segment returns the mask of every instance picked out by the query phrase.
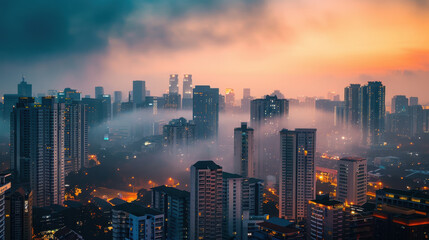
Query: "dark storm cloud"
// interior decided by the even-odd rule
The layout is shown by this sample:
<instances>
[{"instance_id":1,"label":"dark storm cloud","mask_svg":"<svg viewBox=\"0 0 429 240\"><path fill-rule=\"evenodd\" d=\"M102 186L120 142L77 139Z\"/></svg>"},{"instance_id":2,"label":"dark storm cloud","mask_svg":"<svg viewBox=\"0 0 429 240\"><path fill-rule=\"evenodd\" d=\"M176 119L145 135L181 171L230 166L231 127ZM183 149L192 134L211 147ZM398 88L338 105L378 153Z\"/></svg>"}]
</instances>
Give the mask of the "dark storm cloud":
<instances>
[{"instance_id":1,"label":"dark storm cloud","mask_svg":"<svg viewBox=\"0 0 429 240\"><path fill-rule=\"evenodd\" d=\"M66 53L86 53L86 52L104 48L107 43L107 37L114 32L121 28L125 19L132 11L135 4L131 1L123 0L119 1L113 0L80 0L68 1L64 0L50 1L46 0L38 1L25 1L21 0L7 1L2 1L0 12L0 57L9 59L26 59L31 60L33 57L49 55L53 53L57 54Z\"/></svg>"},{"instance_id":2,"label":"dark storm cloud","mask_svg":"<svg viewBox=\"0 0 429 240\"><path fill-rule=\"evenodd\" d=\"M139 41L149 37L157 42L170 43L168 24L158 24L155 19L162 18L163 22L180 20L190 14L210 14L225 10L234 2L241 2L242 11L247 11L262 2L257 0L246 1L208 0L203 1L195 0L148 0L144 1L122 0L78 0L70 1L64 0L50 1L46 0L36 1L28 1L18 0L10 1L2 0L0 11L0 60L33 60L33 58L55 55L68 54L76 55L87 54L105 49L110 37L120 39L125 36L127 41ZM135 13L136 20L141 19L151 15L153 21L146 21L126 22ZM210 33L208 31L201 34Z\"/></svg>"}]
</instances>

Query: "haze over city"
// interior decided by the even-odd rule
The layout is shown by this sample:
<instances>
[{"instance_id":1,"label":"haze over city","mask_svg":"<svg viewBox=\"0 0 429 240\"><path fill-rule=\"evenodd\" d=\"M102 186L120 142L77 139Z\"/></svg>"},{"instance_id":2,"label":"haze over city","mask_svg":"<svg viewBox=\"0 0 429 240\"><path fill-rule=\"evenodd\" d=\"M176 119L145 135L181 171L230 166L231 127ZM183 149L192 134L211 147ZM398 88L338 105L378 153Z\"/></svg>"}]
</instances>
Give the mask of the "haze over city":
<instances>
[{"instance_id":1,"label":"haze over city","mask_svg":"<svg viewBox=\"0 0 429 240\"><path fill-rule=\"evenodd\" d=\"M0 16L0 239L53 239L174 240L179 239L240 240L429 239L429 2L425 0L324 0L186 0L180 1L164 0L18 1L3 2Z\"/></svg>"},{"instance_id":2,"label":"haze over city","mask_svg":"<svg viewBox=\"0 0 429 240\"><path fill-rule=\"evenodd\" d=\"M419 95L423 103L429 102L425 89L428 85L429 71L428 46L429 8L425 0L363 1L343 1L331 0L320 2L308 0L292 1L245 1L241 0L201 1L109 1L82 1L71 3L65 1L25 3L13 0L0 10L0 29L3 33L0 42L0 53L1 95L13 89L9 82L19 80L22 74L34 83L34 93L45 92L47 88L61 89L72 85L87 95L95 85L103 85L108 93L114 90L127 91L127 82L136 79L145 80L153 93L159 95L166 92L168 86L163 80L168 73L194 74L194 84L209 84L214 87L238 89L242 86L251 87L255 96L261 96L278 88L288 97L325 95L324 92L333 91L342 94L342 87L350 82L363 83L369 80L380 80L388 87L387 95L388 99L397 94Z\"/></svg>"}]
</instances>

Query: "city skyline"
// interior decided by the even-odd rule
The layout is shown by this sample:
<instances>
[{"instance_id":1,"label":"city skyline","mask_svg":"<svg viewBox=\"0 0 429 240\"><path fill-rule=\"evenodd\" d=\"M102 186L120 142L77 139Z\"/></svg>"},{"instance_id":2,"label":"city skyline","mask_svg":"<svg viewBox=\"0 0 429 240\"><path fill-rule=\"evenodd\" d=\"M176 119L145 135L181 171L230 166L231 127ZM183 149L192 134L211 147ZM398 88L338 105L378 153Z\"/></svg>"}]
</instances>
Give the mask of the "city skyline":
<instances>
[{"instance_id":1,"label":"city skyline","mask_svg":"<svg viewBox=\"0 0 429 240\"><path fill-rule=\"evenodd\" d=\"M15 88L8 83L19 80L24 73L28 82L33 84L33 92L38 93L48 88L61 89L72 86L88 94L95 85L103 85L106 92L112 93L116 90L128 91L128 82L138 79L145 80L154 95L161 95L168 90L167 76L172 73L193 74L194 85L207 84L220 89L231 88L238 90L236 97L241 98L240 86L251 88L255 97L279 88L286 96L294 98L301 95L313 96L330 91L342 94L342 86L351 83L363 83L369 80L382 81L390 90L386 93L389 100L393 95L421 96L422 103L429 103L422 86L428 86L429 68L429 49L426 44L429 39L429 33L425 30L429 28L429 9L425 1L411 1L399 0L376 3L368 0L357 2L331 0L315 4L309 0L293 2L275 1L254 1L248 3L241 0L200 3L195 1L179 4L165 0L154 3L142 3L127 1L116 5L111 2L101 10L94 4L81 2L84 12L90 14L96 10L108 16L101 16L98 23L78 13L81 6L74 6L69 9L62 8L61 1L46 8L37 5L23 9L11 3L10 10L1 14L15 22L16 28L7 27L8 38L3 39L0 45L0 57L1 95ZM46 12L51 14L57 24L43 22L40 16ZM29 26L45 26L37 32L23 31ZM28 19L19 18L15 10L29 15ZM217 24L209 35L205 30L205 26L213 26ZM86 20L88 28L81 28L77 23ZM156 8L153 14L148 13L145 8ZM259 84L262 78L265 84Z\"/></svg>"}]
</instances>

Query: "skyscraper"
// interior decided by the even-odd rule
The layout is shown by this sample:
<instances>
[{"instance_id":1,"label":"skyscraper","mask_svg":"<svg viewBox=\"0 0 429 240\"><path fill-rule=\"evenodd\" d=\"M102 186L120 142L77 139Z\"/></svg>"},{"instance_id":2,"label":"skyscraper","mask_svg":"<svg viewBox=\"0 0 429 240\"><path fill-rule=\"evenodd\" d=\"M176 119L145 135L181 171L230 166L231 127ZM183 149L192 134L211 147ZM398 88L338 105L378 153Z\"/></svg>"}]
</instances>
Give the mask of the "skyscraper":
<instances>
[{"instance_id":1,"label":"skyscraper","mask_svg":"<svg viewBox=\"0 0 429 240\"><path fill-rule=\"evenodd\" d=\"M85 106L79 101L74 101L70 103L65 103L64 108L65 125L64 138L65 173L66 175L72 172L78 172L81 168L88 167L88 126L86 117Z\"/></svg>"},{"instance_id":2,"label":"skyscraper","mask_svg":"<svg viewBox=\"0 0 429 240\"><path fill-rule=\"evenodd\" d=\"M367 202L367 163L366 159L353 157L347 157L345 158L341 158L338 164L338 169L337 194L337 199L348 204L353 205L362 205Z\"/></svg>"},{"instance_id":3,"label":"skyscraper","mask_svg":"<svg viewBox=\"0 0 429 240\"><path fill-rule=\"evenodd\" d=\"M169 122L169 124L163 126L163 130L164 144L169 148L169 152L175 155L182 154L189 155L189 150L195 142L196 138L195 131L195 124L191 121L187 122L185 118L180 118L178 119L174 119Z\"/></svg>"},{"instance_id":4,"label":"skyscraper","mask_svg":"<svg viewBox=\"0 0 429 240\"><path fill-rule=\"evenodd\" d=\"M196 86L193 91L193 119L196 126L196 134L198 139L203 139L205 140L213 138L217 139L218 135L219 121L219 88L212 88L209 86Z\"/></svg>"},{"instance_id":5,"label":"skyscraper","mask_svg":"<svg viewBox=\"0 0 429 240\"><path fill-rule=\"evenodd\" d=\"M421 105L413 105L408 107L408 113L409 121L408 119L409 127L409 131L408 136L410 137L414 137L418 136L423 133L423 109Z\"/></svg>"},{"instance_id":6,"label":"skyscraper","mask_svg":"<svg viewBox=\"0 0 429 240\"><path fill-rule=\"evenodd\" d=\"M355 127L355 128L359 127L360 120L359 99L359 94L360 84L350 84L350 86L346 87L344 90L344 95L345 115L346 119L345 120L350 127Z\"/></svg>"},{"instance_id":7,"label":"skyscraper","mask_svg":"<svg viewBox=\"0 0 429 240\"><path fill-rule=\"evenodd\" d=\"M244 237L242 230L243 215L246 213L250 216L258 216L262 214L263 190L263 181L258 179L242 177L240 175L223 172L223 227L223 234L224 239L229 239L234 237L236 239L243 239Z\"/></svg>"},{"instance_id":8,"label":"skyscraper","mask_svg":"<svg viewBox=\"0 0 429 240\"><path fill-rule=\"evenodd\" d=\"M133 81L133 101L137 108L138 107L142 107L145 101L146 95L146 90L145 81L138 80L134 80L136 81Z\"/></svg>"},{"instance_id":9,"label":"skyscraper","mask_svg":"<svg viewBox=\"0 0 429 240\"><path fill-rule=\"evenodd\" d=\"M248 128L246 122L242 122L240 128L234 128L234 170L236 174L239 174L244 177L255 177L257 172L256 165L255 152L254 131L252 128Z\"/></svg>"},{"instance_id":10,"label":"skyscraper","mask_svg":"<svg viewBox=\"0 0 429 240\"><path fill-rule=\"evenodd\" d=\"M251 120L251 126L256 129L265 126L272 126L279 127L279 123L283 117L287 117L289 112L289 105L288 100L284 99L279 99L276 95L272 96L267 96L262 99L256 99L251 101L251 114L250 112Z\"/></svg>"},{"instance_id":11,"label":"skyscraper","mask_svg":"<svg viewBox=\"0 0 429 240\"><path fill-rule=\"evenodd\" d=\"M24 186L19 186L11 191L6 198L6 239L13 239L32 240L32 214L33 200L32 191L28 187Z\"/></svg>"},{"instance_id":12,"label":"skyscraper","mask_svg":"<svg viewBox=\"0 0 429 240\"><path fill-rule=\"evenodd\" d=\"M279 167L280 163L278 154L279 152L279 145L275 143L278 142L278 134L283 124L283 121L287 118L289 110L289 102L285 99L279 99L277 95L271 96L266 95L264 99L256 99L251 101L250 118L251 127L255 129L256 141L257 164L256 168L257 170L256 175L258 178L265 179L268 175L279 176Z\"/></svg>"},{"instance_id":13,"label":"skyscraper","mask_svg":"<svg viewBox=\"0 0 429 240\"><path fill-rule=\"evenodd\" d=\"M410 97L409 102L410 104L408 105L412 106L420 104L418 102L418 97Z\"/></svg>"},{"instance_id":14,"label":"skyscraper","mask_svg":"<svg viewBox=\"0 0 429 240\"><path fill-rule=\"evenodd\" d=\"M8 191L11 187L11 183L5 178L7 178L11 175L9 174L3 174L1 175L0 176L0 210L1 208L0 215L0 239L5 239L5 220L6 222L5 215L5 199L6 191Z\"/></svg>"},{"instance_id":15,"label":"skyscraper","mask_svg":"<svg viewBox=\"0 0 429 240\"><path fill-rule=\"evenodd\" d=\"M34 104L26 98L22 99L13 112L11 120L11 142L10 146L11 158L11 170L16 173L17 178L22 182L29 182L34 195L34 205L38 207L43 207L55 204L62 205L64 198L64 181L65 177L64 168L64 143L65 115L64 104L57 104L54 97L44 97L41 104Z\"/></svg>"},{"instance_id":16,"label":"skyscraper","mask_svg":"<svg viewBox=\"0 0 429 240\"><path fill-rule=\"evenodd\" d=\"M121 103L122 101L122 91L114 91L114 102L117 103Z\"/></svg>"},{"instance_id":17,"label":"skyscraper","mask_svg":"<svg viewBox=\"0 0 429 240\"><path fill-rule=\"evenodd\" d=\"M32 84L29 84L26 82L24 77L22 77L22 81L18 84L18 96L21 97L32 97Z\"/></svg>"},{"instance_id":18,"label":"skyscraper","mask_svg":"<svg viewBox=\"0 0 429 240\"><path fill-rule=\"evenodd\" d=\"M163 186L152 188L152 202L151 207L155 209L164 213L164 219L166 220L164 224L164 230L166 239L189 239L189 222L190 192L180 190L176 188Z\"/></svg>"},{"instance_id":19,"label":"skyscraper","mask_svg":"<svg viewBox=\"0 0 429 240\"><path fill-rule=\"evenodd\" d=\"M344 220L343 203L335 200L330 200L328 195L324 195L322 196L317 196L317 198L309 202L307 220L307 239L313 240L322 239L326 240L343 239L344 237L343 228Z\"/></svg>"},{"instance_id":20,"label":"skyscraper","mask_svg":"<svg viewBox=\"0 0 429 240\"><path fill-rule=\"evenodd\" d=\"M185 109L191 109L192 107L192 100L193 90L192 79L192 75L190 74L185 74L183 80L183 91L182 108Z\"/></svg>"},{"instance_id":21,"label":"skyscraper","mask_svg":"<svg viewBox=\"0 0 429 240\"><path fill-rule=\"evenodd\" d=\"M121 111L122 96L122 92L120 91L115 91L114 94L114 101L112 105L112 116L115 117L119 115Z\"/></svg>"},{"instance_id":22,"label":"skyscraper","mask_svg":"<svg viewBox=\"0 0 429 240\"><path fill-rule=\"evenodd\" d=\"M250 94L250 88L244 88L243 91L243 97L241 101L241 110L246 113L250 111L250 103L253 99Z\"/></svg>"},{"instance_id":23,"label":"skyscraper","mask_svg":"<svg viewBox=\"0 0 429 240\"><path fill-rule=\"evenodd\" d=\"M316 150L316 129L295 129L295 131L284 129L280 131L281 159L281 171L279 183L279 216L288 219L302 219L306 217L308 201L315 199L314 159Z\"/></svg>"},{"instance_id":24,"label":"skyscraper","mask_svg":"<svg viewBox=\"0 0 429 240\"><path fill-rule=\"evenodd\" d=\"M191 173L190 186L191 190L190 227L190 239L193 240L204 239L213 240L222 239L222 190L223 181L222 178L222 167L216 164L212 161L200 161L191 166Z\"/></svg>"},{"instance_id":25,"label":"skyscraper","mask_svg":"<svg viewBox=\"0 0 429 240\"><path fill-rule=\"evenodd\" d=\"M225 106L227 111L232 111L234 107L235 101L235 96L234 89L230 88L227 88L225 91Z\"/></svg>"},{"instance_id":26,"label":"skyscraper","mask_svg":"<svg viewBox=\"0 0 429 240\"><path fill-rule=\"evenodd\" d=\"M402 95L397 95L393 97L391 103L391 113L399 113L406 112L408 107L408 99L406 96Z\"/></svg>"},{"instance_id":27,"label":"skyscraper","mask_svg":"<svg viewBox=\"0 0 429 240\"><path fill-rule=\"evenodd\" d=\"M169 83L169 94L174 94L178 95L179 93L179 88L178 84L179 80L178 78L178 74L170 74Z\"/></svg>"},{"instance_id":28,"label":"skyscraper","mask_svg":"<svg viewBox=\"0 0 429 240\"><path fill-rule=\"evenodd\" d=\"M101 99L104 94L104 88L101 86L96 86L95 89L95 98L97 99Z\"/></svg>"},{"instance_id":29,"label":"skyscraper","mask_svg":"<svg viewBox=\"0 0 429 240\"><path fill-rule=\"evenodd\" d=\"M360 106L361 110L362 140L364 144L374 145L378 145L382 143L382 138L385 128L385 86L383 86L381 82L368 82L368 84L360 88Z\"/></svg>"}]
</instances>

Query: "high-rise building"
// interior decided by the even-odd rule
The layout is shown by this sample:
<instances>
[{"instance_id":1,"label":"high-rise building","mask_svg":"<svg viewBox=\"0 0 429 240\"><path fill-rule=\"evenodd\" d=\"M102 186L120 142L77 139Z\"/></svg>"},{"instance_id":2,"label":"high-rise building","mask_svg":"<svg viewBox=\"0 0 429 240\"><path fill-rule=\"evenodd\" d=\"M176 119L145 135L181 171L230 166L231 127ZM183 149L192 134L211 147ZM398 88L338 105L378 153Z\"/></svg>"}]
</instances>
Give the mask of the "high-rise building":
<instances>
[{"instance_id":1,"label":"high-rise building","mask_svg":"<svg viewBox=\"0 0 429 240\"><path fill-rule=\"evenodd\" d=\"M174 93L170 94L163 94L164 101L164 105L163 108L166 109L173 110L177 110L181 109L181 95Z\"/></svg>"},{"instance_id":2,"label":"high-rise building","mask_svg":"<svg viewBox=\"0 0 429 240\"><path fill-rule=\"evenodd\" d=\"M147 208L135 203L124 203L113 207L112 212L112 234L114 240L139 240L143 239L154 240L159 240L163 239L164 233L164 216L162 212L153 209Z\"/></svg>"},{"instance_id":3,"label":"high-rise building","mask_svg":"<svg viewBox=\"0 0 429 240\"><path fill-rule=\"evenodd\" d=\"M418 105L419 104L418 101L418 97L410 97L409 100L410 105L409 103L410 106Z\"/></svg>"},{"instance_id":4,"label":"high-rise building","mask_svg":"<svg viewBox=\"0 0 429 240\"><path fill-rule=\"evenodd\" d=\"M219 88L212 88L209 86L196 86L193 91L193 119L196 126L196 134L198 139L204 139L204 140L213 138L217 139L218 135L219 121Z\"/></svg>"},{"instance_id":5,"label":"high-rise building","mask_svg":"<svg viewBox=\"0 0 429 240\"><path fill-rule=\"evenodd\" d=\"M18 84L18 96L21 97L32 97L32 84L29 84L26 82L24 77L22 77L22 81Z\"/></svg>"},{"instance_id":6,"label":"high-rise building","mask_svg":"<svg viewBox=\"0 0 429 240\"><path fill-rule=\"evenodd\" d=\"M385 86L383 86L381 82L368 82L368 84L361 87L359 94L361 117L362 143L372 145L378 145L382 143L382 136L384 132L385 128Z\"/></svg>"},{"instance_id":7,"label":"high-rise building","mask_svg":"<svg viewBox=\"0 0 429 240\"><path fill-rule=\"evenodd\" d=\"M33 199L32 192L29 187L23 186L19 186L10 192L6 197L6 239L11 240L16 239L31 240L33 235L32 226L32 213Z\"/></svg>"},{"instance_id":8,"label":"high-rise building","mask_svg":"<svg viewBox=\"0 0 429 240\"><path fill-rule=\"evenodd\" d=\"M102 113L102 117L103 121L107 121L111 119L112 113L112 108L111 95L107 94L104 94L101 99Z\"/></svg>"},{"instance_id":9,"label":"high-rise building","mask_svg":"<svg viewBox=\"0 0 429 240\"><path fill-rule=\"evenodd\" d=\"M104 119L103 108L102 99L88 98L83 98L82 100L82 104L84 104L85 108L85 112L87 120L87 123L89 127L94 127L104 122L107 119Z\"/></svg>"},{"instance_id":10,"label":"high-rise building","mask_svg":"<svg viewBox=\"0 0 429 240\"><path fill-rule=\"evenodd\" d=\"M300 220L306 217L308 201L315 199L315 180L314 159L316 151L316 129L295 129L295 131L284 129L280 132L281 162L281 171L279 183L279 216L288 219Z\"/></svg>"},{"instance_id":11,"label":"high-rise building","mask_svg":"<svg viewBox=\"0 0 429 240\"><path fill-rule=\"evenodd\" d=\"M18 102L19 101L19 97L18 94L4 94L3 101L3 120L4 118L7 123L9 121L11 113L14 107Z\"/></svg>"},{"instance_id":12,"label":"high-rise building","mask_svg":"<svg viewBox=\"0 0 429 240\"><path fill-rule=\"evenodd\" d=\"M44 97L41 104L34 104L26 98L20 100L13 112L11 120L11 139L10 143L11 161L11 169L16 175L20 182L29 182L34 195L34 205L38 207L43 207L55 204L62 205L64 198L64 181L65 177L64 168L64 142L65 120L65 108L64 103L57 104L54 97Z\"/></svg>"},{"instance_id":13,"label":"high-rise building","mask_svg":"<svg viewBox=\"0 0 429 240\"><path fill-rule=\"evenodd\" d=\"M5 234L6 236L5 230L6 220L5 201L5 196L7 191L11 188L11 184L7 178L11 175L9 174L3 174L1 175L0 176L0 210L1 208L0 215L0 239L5 239Z\"/></svg>"},{"instance_id":14,"label":"high-rise building","mask_svg":"<svg viewBox=\"0 0 429 240\"><path fill-rule=\"evenodd\" d=\"M360 84L350 84L350 86L346 87L344 90L344 100L346 121L349 126L351 127L355 127L355 128L359 127L360 121L359 98L359 94Z\"/></svg>"},{"instance_id":15,"label":"high-rise building","mask_svg":"<svg viewBox=\"0 0 429 240\"><path fill-rule=\"evenodd\" d=\"M257 130L262 127L267 126L273 126L279 127L279 122L283 118L288 116L289 112L289 107L288 100L284 99L280 99L276 96L270 96L266 95L264 99L256 99L251 101L251 126Z\"/></svg>"},{"instance_id":16,"label":"high-rise building","mask_svg":"<svg viewBox=\"0 0 429 240\"><path fill-rule=\"evenodd\" d=\"M57 93L58 102L60 103L76 101L80 101L81 99L81 93L76 90L77 89L65 88L64 91L61 91Z\"/></svg>"},{"instance_id":17,"label":"high-rise building","mask_svg":"<svg viewBox=\"0 0 429 240\"><path fill-rule=\"evenodd\" d=\"M169 94L174 94L178 95L179 93L179 85L178 87L179 79L178 74L170 74L169 83Z\"/></svg>"},{"instance_id":18,"label":"high-rise building","mask_svg":"<svg viewBox=\"0 0 429 240\"><path fill-rule=\"evenodd\" d=\"M257 216L262 215L263 189L263 181L255 178L246 178L239 175L223 172L223 237L229 239L229 238L244 239L242 225L243 215L246 213L252 216Z\"/></svg>"},{"instance_id":19,"label":"high-rise building","mask_svg":"<svg viewBox=\"0 0 429 240\"><path fill-rule=\"evenodd\" d=\"M225 106L227 111L232 111L234 107L235 101L235 94L233 89L231 88L227 88L225 91Z\"/></svg>"},{"instance_id":20,"label":"high-rise building","mask_svg":"<svg viewBox=\"0 0 429 240\"><path fill-rule=\"evenodd\" d=\"M255 130L257 161L257 165L256 167L257 171L256 175L258 178L265 179L268 175L279 176L279 168L280 162L278 154L279 152L279 145L274 143L278 141L278 134L283 124L283 122L288 115L289 111L289 102L285 99L279 99L277 95L271 96L266 95L264 99L256 99L251 101L250 118L251 127Z\"/></svg>"},{"instance_id":21,"label":"high-rise building","mask_svg":"<svg viewBox=\"0 0 429 240\"><path fill-rule=\"evenodd\" d=\"M236 174L239 174L244 177L255 177L257 171L256 167L257 167L255 156L254 130L252 128L248 128L246 122L242 122L240 128L234 128L234 170Z\"/></svg>"},{"instance_id":22,"label":"high-rise building","mask_svg":"<svg viewBox=\"0 0 429 240\"><path fill-rule=\"evenodd\" d=\"M192 121L187 122L185 118L181 118L179 119L174 119L169 122L169 124L163 126L164 145L168 147L170 153L175 155L182 154L188 155L191 152L189 152L196 140L195 130L196 126Z\"/></svg>"},{"instance_id":23,"label":"high-rise building","mask_svg":"<svg viewBox=\"0 0 429 240\"><path fill-rule=\"evenodd\" d=\"M145 81L138 80L134 80L136 81L133 81L133 102L135 103L136 107L143 107L144 101L145 103L146 94L146 90Z\"/></svg>"},{"instance_id":24,"label":"high-rise building","mask_svg":"<svg viewBox=\"0 0 429 240\"><path fill-rule=\"evenodd\" d=\"M329 196L323 195L318 197L314 200L309 201L307 219L307 239L313 240L324 239L329 240L340 239L344 238L343 234L344 214L343 210L344 206L343 203L335 200L330 200Z\"/></svg>"},{"instance_id":25,"label":"high-rise building","mask_svg":"<svg viewBox=\"0 0 429 240\"><path fill-rule=\"evenodd\" d=\"M213 240L218 239L222 239L222 217L223 219L222 202L223 183L222 176L222 167L216 164L212 161L200 161L191 166L191 177L190 181L191 186L190 223L190 240L205 239ZM195 91L194 93L194 99L195 97Z\"/></svg>"},{"instance_id":26,"label":"high-rise building","mask_svg":"<svg viewBox=\"0 0 429 240\"><path fill-rule=\"evenodd\" d=\"M97 99L101 99L104 94L104 88L101 86L96 86L95 89L95 98Z\"/></svg>"},{"instance_id":27,"label":"high-rise building","mask_svg":"<svg viewBox=\"0 0 429 240\"><path fill-rule=\"evenodd\" d=\"M70 103L65 103L64 108L65 125L64 136L64 146L65 168L65 175L69 174L71 172L78 172L81 168L88 167L88 126L86 117L85 106L79 101L74 101Z\"/></svg>"},{"instance_id":28,"label":"high-rise building","mask_svg":"<svg viewBox=\"0 0 429 240\"><path fill-rule=\"evenodd\" d=\"M182 108L185 109L192 109L192 104L193 90L192 75L190 74L185 74L183 80L183 91Z\"/></svg>"},{"instance_id":29,"label":"high-rise building","mask_svg":"<svg viewBox=\"0 0 429 240\"><path fill-rule=\"evenodd\" d=\"M391 103L391 113L398 113L407 112L408 104L408 99L406 96L402 95L397 95L393 97Z\"/></svg>"},{"instance_id":30,"label":"high-rise building","mask_svg":"<svg viewBox=\"0 0 429 240\"><path fill-rule=\"evenodd\" d=\"M408 107L408 115L409 119L408 121L409 125L408 130L409 128L409 132L408 136L410 137L414 137L418 136L423 133L423 120L424 122L423 115L423 109L421 105L413 105Z\"/></svg>"},{"instance_id":31,"label":"high-rise building","mask_svg":"<svg viewBox=\"0 0 429 240\"><path fill-rule=\"evenodd\" d=\"M163 186L152 188L152 202L151 207L155 209L164 213L165 222L164 223L164 227L165 239L189 239L189 229L190 217L189 213L190 201L190 193L186 191L180 190L176 188Z\"/></svg>"},{"instance_id":32,"label":"high-rise building","mask_svg":"<svg viewBox=\"0 0 429 240\"><path fill-rule=\"evenodd\" d=\"M250 110L250 103L252 99L253 101L253 97L251 97L250 92L250 88L244 88L243 91L243 97L241 101L241 108L242 112L248 113Z\"/></svg>"},{"instance_id":33,"label":"high-rise building","mask_svg":"<svg viewBox=\"0 0 429 240\"><path fill-rule=\"evenodd\" d=\"M117 103L121 103L122 101L122 91L114 91L114 102Z\"/></svg>"},{"instance_id":34,"label":"high-rise building","mask_svg":"<svg viewBox=\"0 0 429 240\"><path fill-rule=\"evenodd\" d=\"M350 205L362 205L367 202L367 163L366 159L354 157L344 157L339 160L338 165L337 195L337 199Z\"/></svg>"}]
</instances>

